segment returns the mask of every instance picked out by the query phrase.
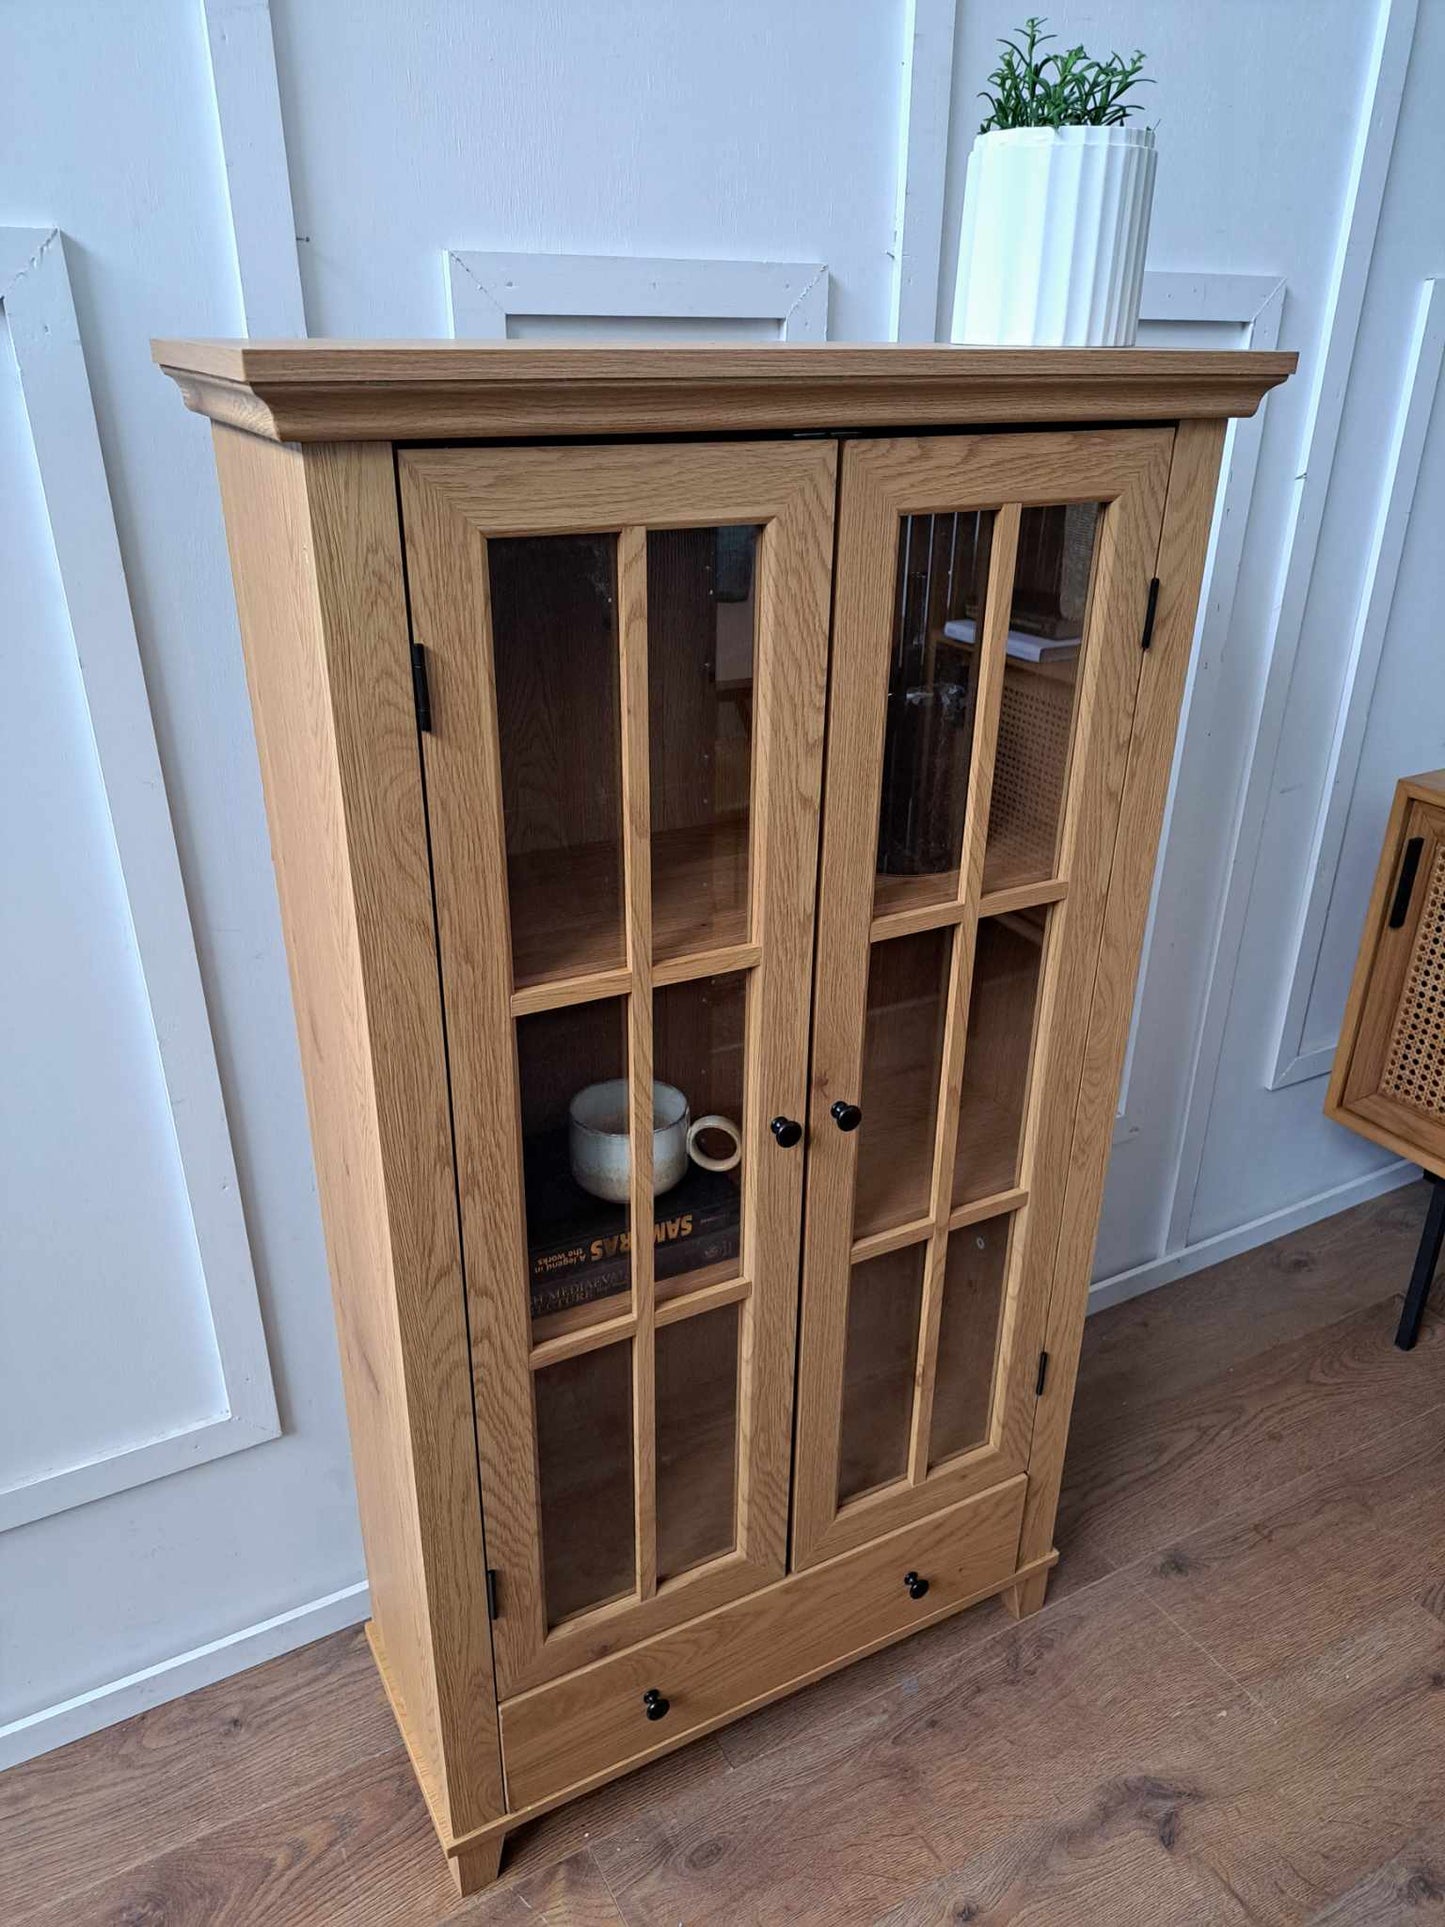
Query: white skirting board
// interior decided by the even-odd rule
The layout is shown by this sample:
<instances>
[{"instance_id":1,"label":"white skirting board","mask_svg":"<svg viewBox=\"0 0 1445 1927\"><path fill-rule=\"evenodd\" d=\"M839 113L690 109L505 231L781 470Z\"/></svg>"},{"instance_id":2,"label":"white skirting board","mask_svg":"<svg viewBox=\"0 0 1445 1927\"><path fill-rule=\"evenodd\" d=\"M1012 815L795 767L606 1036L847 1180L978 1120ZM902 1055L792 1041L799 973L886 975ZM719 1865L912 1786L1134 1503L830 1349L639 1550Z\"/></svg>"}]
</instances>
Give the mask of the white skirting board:
<instances>
[{"instance_id":1,"label":"white skirting board","mask_svg":"<svg viewBox=\"0 0 1445 1927\"><path fill-rule=\"evenodd\" d=\"M366 1619L369 1612L368 1587L360 1582L0 1727L0 1769L21 1762ZM1090 1291L1089 1313L1156 1289L1415 1180L1416 1166L1394 1161L1345 1184L1181 1250L1097 1282Z\"/></svg>"},{"instance_id":2,"label":"white skirting board","mask_svg":"<svg viewBox=\"0 0 1445 1927\"><path fill-rule=\"evenodd\" d=\"M1174 1282L1419 1179L1418 1166L1402 1161L1393 1161L1359 1177L1274 1212L1093 1283L1088 1304L1089 1315ZM1402 1292L1407 1281L1401 1277Z\"/></svg>"},{"instance_id":3,"label":"white skirting board","mask_svg":"<svg viewBox=\"0 0 1445 1927\"><path fill-rule=\"evenodd\" d=\"M0 1770L34 1757L362 1621L369 1616L369 1588L362 1581L108 1683L0 1727Z\"/></svg>"}]
</instances>

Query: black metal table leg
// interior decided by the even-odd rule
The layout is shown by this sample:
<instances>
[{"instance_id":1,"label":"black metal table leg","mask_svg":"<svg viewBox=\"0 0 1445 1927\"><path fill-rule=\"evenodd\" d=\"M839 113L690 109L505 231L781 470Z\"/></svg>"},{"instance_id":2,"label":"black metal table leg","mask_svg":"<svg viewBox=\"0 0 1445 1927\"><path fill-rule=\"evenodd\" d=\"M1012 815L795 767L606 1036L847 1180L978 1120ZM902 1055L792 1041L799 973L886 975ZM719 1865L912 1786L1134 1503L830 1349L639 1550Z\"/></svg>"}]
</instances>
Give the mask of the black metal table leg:
<instances>
[{"instance_id":1,"label":"black metal table leg","mask_svg":"<svg viewBox=\"0 0 1445 1927\"><path fill-rule=\"evenodd\" d=\"M1426 1171L1425 1175L1432 1185L1432 1192L1409 1286L1405 1298L1395 1343L1402 1350L1412 1349L1416 1343L1430 1288L1445 1238L1445 1181Z\"/></svg>"}]
</instances>

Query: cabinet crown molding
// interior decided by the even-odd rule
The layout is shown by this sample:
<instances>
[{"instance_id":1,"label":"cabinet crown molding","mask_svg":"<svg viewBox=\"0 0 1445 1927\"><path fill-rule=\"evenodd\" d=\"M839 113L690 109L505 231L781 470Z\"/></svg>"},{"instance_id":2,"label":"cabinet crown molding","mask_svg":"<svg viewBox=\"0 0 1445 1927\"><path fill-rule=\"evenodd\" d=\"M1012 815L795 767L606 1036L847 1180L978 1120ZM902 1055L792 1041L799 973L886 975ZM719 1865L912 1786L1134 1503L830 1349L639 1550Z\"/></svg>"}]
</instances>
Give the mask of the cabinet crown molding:
<instances>
[{"instance_id":1,"label":"cabinet crown molding","mask_svg":"<svg viewBox=\"0 0 1445 1927\"><path fill-rule=\"evenodd\" d=\"M516 436L933 425L1158 421L1252 415L1268 390L1285 380L1298 364L1295 353L1142 349L1048 349L766 344L750 347L537 345L526 343L156 340L153 358L176 381L189 408L222 423L274 441Z\"/></svg>"}]
</instances>

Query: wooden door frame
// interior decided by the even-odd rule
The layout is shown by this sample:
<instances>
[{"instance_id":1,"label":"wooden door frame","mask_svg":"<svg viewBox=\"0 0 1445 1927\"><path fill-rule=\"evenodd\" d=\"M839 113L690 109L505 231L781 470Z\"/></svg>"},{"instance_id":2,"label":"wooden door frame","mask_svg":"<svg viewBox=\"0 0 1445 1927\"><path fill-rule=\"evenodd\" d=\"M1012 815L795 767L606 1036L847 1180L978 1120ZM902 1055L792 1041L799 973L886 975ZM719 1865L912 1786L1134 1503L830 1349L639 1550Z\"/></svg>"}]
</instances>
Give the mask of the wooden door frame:
<instances>
[{"instance_id":1,"label":"wooden door frame","mask_svg":"<svg viewBox=\"0 0 1445 1927\"><path fill-rule=\"evenodd\" d=\"M399 479L414 637L428 652L432 726L423 742L450 1067L473 1377L489 1559L499 1572L499 1615L493 1628L500 1693L528 1689L775 1579L785 1570L803 1157L772 1145L767 1118L803 1115L837 450L829 442L564 448L418 448L399 452ZM514 1023L519 1012L599 995L631 995L630 1051L635 1103L648 1083L652 984L749 968L745 1156L752 1175L737 1288L726 1287L707 1302L740 1302L737 1549L658 1588L651 1576L654 1299L650 1240L634 1240L634 1295L625 1315L534 1349L527 1306L524 1215ZM617 531L627 968L534 992L513 992L498 734L488 612L487 537ZM753 920L747 943L654 970L650 950L645 528L712 526L761 523L755 682L769 696L756 705L752 805ZM532 1377L539 1365L625 1339L633 1342L637 1589L547 1631L543 1593ZM633 1224L650 1218L650 1118L634 1118Z\"/></svg>"},{"instance_id":2,"label":"wooden door frame","mask_svg":"<svg viewBox=\"0 0 1445 1927\"><path fill-rule=\"evenodd\" d=\"M1137 645L1163 518L1175 431L1163 428L857 441L845 449L840 495L826 795L819 904L794 1510L793 1565L808 1566L1014 1474L1027 1464L1034 1419L1036 1373L1065 1189L1074 1105L1099 942L1142 661ZM907 1481L882 1487L837 1509L839 1427L850 1267L861 1257L909 1242L907 1230L854 1244L852 1198L858 1140L831 1127L833 1102L858 1100L871 939L956 923L929 1214L928 1240ZM929 1476L926 1464L932 1347L937 1338L947 1233L985 1211L950 1211L948 1198L978 914L1007 906L1053 903L1023 1135L1028 1159L1020 1187L989 1207L1015 1211L996 1382L1003 1387L986 1444ZM997 508L963 856L957 902L874 920L873 901L878 800L900 516ZM1098 537L1083 660L1055 882L982 899L983 857L1019 506L1087 500L1108 503Z\"/></svg>"},{"instance_id":3,"label":"wooden door frame","mask_svg":"<svg viewBox=\"0 0 1445 1927\"><path fill-rule=\"evenodd\" d=\"M1005 1596L1012 1612L1023 1615L1041 1607L1048 1573L1033 1564L1051 1551L1086 1312L1091 1267L1176 740L1198 616L1227 420L1180 421L1176 427L1155 573L1159 584L1151 646L1145 654L1136 694L1129 762L1108 884L1108 898L1088 1007L1087 1032L1067 1160L1067 1180L1044 1334L1050 1369L1035 1408L1018 1564L1028 1574Z\"/></svg>"}]
</instances>

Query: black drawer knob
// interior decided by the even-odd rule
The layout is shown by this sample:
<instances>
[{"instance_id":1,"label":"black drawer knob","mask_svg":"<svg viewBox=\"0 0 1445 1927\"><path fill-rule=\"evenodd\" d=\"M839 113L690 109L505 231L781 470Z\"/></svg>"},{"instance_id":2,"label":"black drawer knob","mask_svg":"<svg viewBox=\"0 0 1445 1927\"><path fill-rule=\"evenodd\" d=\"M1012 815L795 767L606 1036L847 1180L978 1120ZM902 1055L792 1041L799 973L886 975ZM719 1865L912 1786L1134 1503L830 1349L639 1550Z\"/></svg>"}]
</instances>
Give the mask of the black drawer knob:
<instances>
[{"instance_id":1,"label":"black drawer knob","mask_svg":"<svg viewBox=\"0 0 1445 1927\"><path fill-rule=\"evenodd\" d=\"M646 1689L642 1697L646 1718L650 1721L658 1721L666 1716L670 1708L670 1702L656 1687Z\"/></svg>"},{"instance_id":2,"label":"black drawer knob","mask_svg":"<svg viewBox=\"0 0 1445 1927\"><path fill-rule=\"evenodd\" d=\"M782 1115L777 1115L770 1122L769 1128L780 1148L791 1148L800 1142L802 1135L802 1126L800 1122Z\"/></svg>"},{"instance_id":3,"label":"black drawer knob","mask_svg":"<svg viewBox=\"0 0 1445 1927\"><path fill-rule=\"evenodd\" d=\"M922 1599L927 1593L929 1589L929 1581L921 1576L915 1571L909 1571L904 1576L904 1585L910 1597L914 1600Z\"/></svg>"},{"instance_id":4,"label":"black drawer knob","mask_svg":"<svg viewBox=\"0 0 1445 1927\"><path fill-rule=\"evenodd\" d=\"M832 1105L830 1114L840 1131L849 1132L856 1130L862 1122L862 1111L858 1105L841 1100Z\"/></svg>"}]
</instances>

